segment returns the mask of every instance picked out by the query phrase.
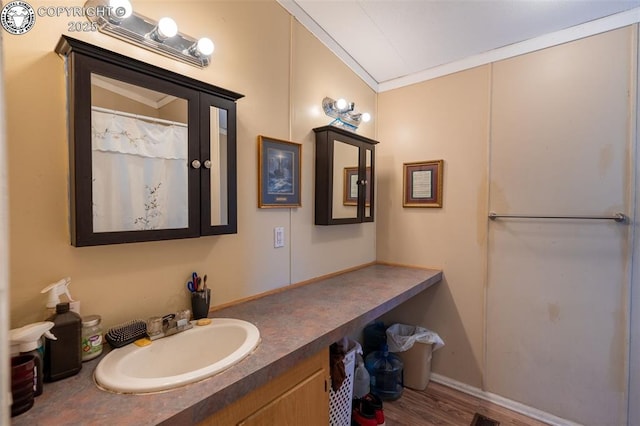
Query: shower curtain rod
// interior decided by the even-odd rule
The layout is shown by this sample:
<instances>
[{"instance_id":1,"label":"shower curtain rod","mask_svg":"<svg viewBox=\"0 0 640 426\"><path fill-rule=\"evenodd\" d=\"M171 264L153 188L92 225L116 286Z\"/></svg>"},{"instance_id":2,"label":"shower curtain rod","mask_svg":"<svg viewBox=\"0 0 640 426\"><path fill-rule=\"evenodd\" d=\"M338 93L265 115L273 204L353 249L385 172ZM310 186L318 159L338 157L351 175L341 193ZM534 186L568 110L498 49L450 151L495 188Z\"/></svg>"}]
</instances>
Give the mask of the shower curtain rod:
<instances>
[{"instance_id":1,"label":"shower curtain rod","mask_svg":"<svg viewBox=\"0 0 640 426\"><path fill-rule=\"evenodd\" d=\"M154 122L167 125L173 125L183 127L187 127L187 124L174 121L166 120L158 118L124 112L123 111L113 110L96 106L92 106L92 110L100 112L113 114L131 118Z\"/></svg>"},{"instance_id":2,"label":"shower curtain rod","mask_svg":"<svg viewBox=\"0 0 640 426\"><path fill-rule=\"evenodd\" d=\"M522 218L543 219L566 219L589 220L613 220L620 223L626 222L628 218L624 213L618 212L611 216L551 216L531 215L509 214L498 214L494 212L490 212L488 216L490 220L494 220L498 218L514 218L518 219Z\"/></svg>"}]
</instances>

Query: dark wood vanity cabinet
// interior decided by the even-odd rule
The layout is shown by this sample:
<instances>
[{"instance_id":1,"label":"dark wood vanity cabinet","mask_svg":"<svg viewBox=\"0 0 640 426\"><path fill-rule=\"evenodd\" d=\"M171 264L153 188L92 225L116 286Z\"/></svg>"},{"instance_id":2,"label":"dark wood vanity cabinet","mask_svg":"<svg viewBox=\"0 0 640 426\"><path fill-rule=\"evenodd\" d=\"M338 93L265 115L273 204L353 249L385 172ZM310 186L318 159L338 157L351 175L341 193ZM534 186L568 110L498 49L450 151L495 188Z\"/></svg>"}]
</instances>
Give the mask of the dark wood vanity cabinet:
<instances>
[{"instance_id":1,"label":"dark wood vanity cabinet","mask_svg":"<svg viewBox=\"0 0 640 426\"><path fill-rule=\"evenodd\" d=\"M75 246L82 246L186 238L237 232L236 167L236 102L243 95L138 61L63 35L55 51L65 57L68 80L70 175L70 217L71 243Z\"/></svg>"},{"instance_id":2,"label":"dark wood vanity cabinet","mask_svg":"<svg viewBox=\"0 0 640 426\"><path fill-rule=\"evenodd\" d=\"M355 133L335 126L326 126L313 129L316 135L316 169L315 192L315 225L328 225L349 224L374 221L375 146L378 142Z\"/></svg>"}]
</instances>

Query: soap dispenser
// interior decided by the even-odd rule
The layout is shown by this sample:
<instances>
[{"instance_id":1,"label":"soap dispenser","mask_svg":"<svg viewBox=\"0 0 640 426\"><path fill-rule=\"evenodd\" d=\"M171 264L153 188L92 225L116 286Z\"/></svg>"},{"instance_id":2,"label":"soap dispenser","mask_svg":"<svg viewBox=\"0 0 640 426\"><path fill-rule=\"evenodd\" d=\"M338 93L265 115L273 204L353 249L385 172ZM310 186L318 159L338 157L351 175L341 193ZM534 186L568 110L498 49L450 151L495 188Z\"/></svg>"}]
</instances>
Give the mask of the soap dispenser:
<instances>
[{"instance_id":1,"label":"soap dispenser","mask_svg":"<svg viewBox=\"0 0 640 426\"><path fill-rule=\"evenodd\" d=\"M49 321L30 324L16 329L11 329L9 335L11 347L11 356L18 355L34 355L34 369L33 373L34 383L34 396L42 395L43 390L43 361L41 349L42 345L41 337L44 336L49 339L55 340L56 338L49 330L54 327L54 323Z\"/></svg>"}]
</instances>

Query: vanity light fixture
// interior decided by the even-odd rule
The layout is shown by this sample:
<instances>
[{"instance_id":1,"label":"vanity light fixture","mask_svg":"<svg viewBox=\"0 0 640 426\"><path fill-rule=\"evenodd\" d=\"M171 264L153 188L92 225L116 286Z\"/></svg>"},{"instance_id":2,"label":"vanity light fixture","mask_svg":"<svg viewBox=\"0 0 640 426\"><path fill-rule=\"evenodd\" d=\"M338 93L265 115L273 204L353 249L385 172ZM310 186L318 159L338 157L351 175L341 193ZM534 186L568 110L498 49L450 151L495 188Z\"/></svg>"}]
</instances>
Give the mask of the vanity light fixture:
<instances>
[{"instance_id":1,"label":"vanity light fixture","mask_svg":"<svg viewBox=\"0 0 640 426\"><path fill-rule=\"evenodd\" d=\"M112 0L107 2L107 6L109 7L108 12L108 19L112 21L113 23L118 24L124 19L130 17L133 12L133 8L129 0Z\"/></svg>"},{"instance_id":2,"label":"vanity light fixture","mask_svg":"<svg viewBox=\"0 0 640 426\"><path fill-rule=\"evenodd\" d=\"M353 109L355 105L351 104L352 105L348 104L346 100L342 98L340 98L334 102L334 105L336 109L342 111L340 112L345 112Z\"/></svg>"},{"instance_id":3,"label":"vanity light fixture","mask_svg":"<svg viewBox=\"0 0 640 426\"><path fill-rule=\"evenodd\" d=\"M197 42L190 46L188 50L190 54L196 57L200 57L202 56L206 57L210 57L214 50L214 44L210 39L206 37L201 37Z\"/></svg>"},{"instance_id":4,"label":"vanity light fixture","mask_svg":"<svg viewBox=\"0 0 640 426\"><path fill-rule=\"evenodd\" d=\"M361 122L369 122L371 118L370 113L359 113L355 111L355 104L342 99L335 100L326 96L321 103L324 111L327 116L334 118L330 125L347 129L347 130L356 131Z\"/></svg>"},{"instance_id":5,"label":"vanity light fixture","mask_svg":"<svg viewBox=\"0 0 640 426\"><path fill-rule=\"evenodd\" d=\"M87 13L87 18L92 22L96 23L99 31L106 34L171 58L202 68L209 65L214 48L214 44L210 39L205 37L198 39L187 35L178 31L178 26L174 20L168 17L164 17L156 21L135 12L129 0L88 0L85 4L85 9L95 11L95 13Z\"/></svg>"},{"instance_id":6,"label":"vanity light fixture","mask_svg":"<svg viewBox=\"0 0 640 426\"><path fill-rule=\"evenodd\" d=\"M167 39L176 36L178 32L178 28L176 22L172 19L168 17L162 17L158 22L157 26L149 33L149 37L157 42L162 43Z\"/></svg>"}]
</instances>

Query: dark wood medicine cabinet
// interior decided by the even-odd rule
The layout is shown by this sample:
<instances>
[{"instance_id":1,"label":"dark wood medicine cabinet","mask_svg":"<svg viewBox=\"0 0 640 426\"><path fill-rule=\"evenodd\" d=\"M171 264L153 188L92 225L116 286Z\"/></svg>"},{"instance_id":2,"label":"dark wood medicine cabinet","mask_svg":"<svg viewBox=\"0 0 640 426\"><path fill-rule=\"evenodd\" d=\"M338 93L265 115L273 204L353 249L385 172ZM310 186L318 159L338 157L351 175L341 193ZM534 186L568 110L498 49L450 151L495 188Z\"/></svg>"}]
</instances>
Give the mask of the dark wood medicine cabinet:
<instances>
[{"instance_id":1,"label":"dark wood medicine cabinet","mask_svg":"<svg viewBox=\"0 0 640 426\"><path fill-rule=\"evenodd\" d=\"M374 221L375 146L378 142L342 128L329 125L313 129L316 135L316 169L315 192L315 225L328 225L349 224Z\"/></svg>"},{"instance_id":2,"label":"dark wood medicine cabinet","mask_svg":"<svg viewBox=\"0 0 640 426\"><path fill-rule=\"evenodd\" d=\"M236 120L236 103L243 95L172 72L63 35L54 51L65 57L69 114L70 224L72 246L83 246L187 238L209 235L237 233Z\"/></svg>"}]
</instances>

